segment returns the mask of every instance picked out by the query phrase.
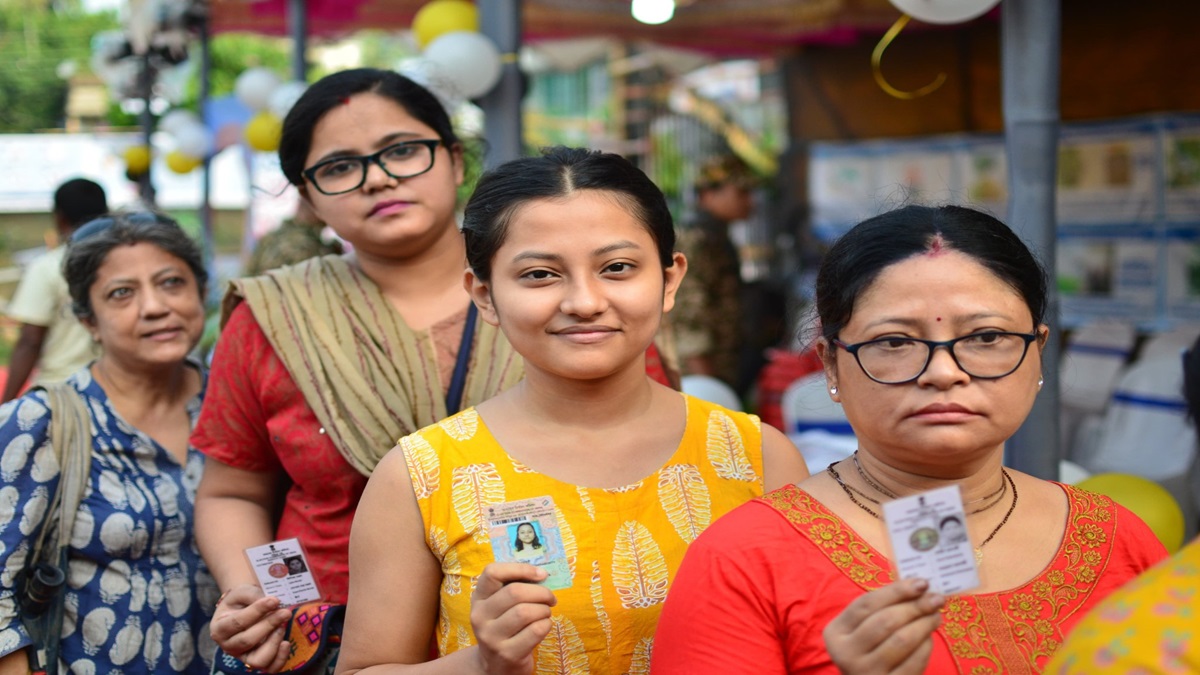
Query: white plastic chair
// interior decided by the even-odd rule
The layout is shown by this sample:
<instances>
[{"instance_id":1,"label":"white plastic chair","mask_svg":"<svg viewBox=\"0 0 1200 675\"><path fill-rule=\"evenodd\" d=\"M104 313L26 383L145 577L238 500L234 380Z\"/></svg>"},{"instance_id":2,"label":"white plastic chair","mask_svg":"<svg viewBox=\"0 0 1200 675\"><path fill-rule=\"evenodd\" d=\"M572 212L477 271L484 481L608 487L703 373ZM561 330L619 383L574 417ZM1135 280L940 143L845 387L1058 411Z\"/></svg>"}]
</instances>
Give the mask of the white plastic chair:
<instances>
[{"instance_id":1,"label":"white plastic chair","mask_svg":"<svg viewBox=\"0 0 1200 675\"><path fill-rule=\"evenodd\" d=\"M857 447L857 441L840 404L831 400L823 371L804 376L793 383L785 390L781 400L782 413L787 435L800 450L811 473L823 471L829 464L842 460L851 455Z\"/></svg>"},{"instance_id":2,"label":"white plastic chair","mask_svg":"<svg viewBox=\"0 0 1200 675\"><path fill-rule=\"evenodd\" d=\"M681 378L681 388L684 393L703 400L720 405L731 410L742 411L744 406L732 388L717 378L705 375L688 375Z\"/></svg>"},{"instance_id":3,"label":"white plastic chair","mask_svg":"<svg viewBox=\"0 0 1200 675\"><path fill-rule=\"evenodd\" d=\"M1072 334L1063 352L1063 360L1060 371L1060 404L1083 413L1097 413L1104 411L1122 369L1128 360L1136 339L1136 331L1131 323L1114 320L1101 320L1084 325Z\"/></svg>"}]
</instances>

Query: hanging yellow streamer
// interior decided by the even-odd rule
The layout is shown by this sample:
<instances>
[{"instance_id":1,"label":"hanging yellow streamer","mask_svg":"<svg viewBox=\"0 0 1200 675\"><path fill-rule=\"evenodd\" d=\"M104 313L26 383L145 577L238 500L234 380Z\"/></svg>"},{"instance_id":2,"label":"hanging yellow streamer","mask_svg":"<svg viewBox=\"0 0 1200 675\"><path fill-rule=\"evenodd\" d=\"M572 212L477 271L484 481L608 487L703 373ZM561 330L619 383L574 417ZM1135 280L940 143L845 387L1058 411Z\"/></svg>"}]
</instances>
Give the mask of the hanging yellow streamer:
<instances>
[{"instance_id":1,"label":"hanging yellow streamer","mask_svg":"<svg viewBox=\"0 0 1200 675\"><path fill-rule=\"evenodd\" d=\"M874 77L878 85L888 94L898 99L905 100L911 100L925 96L939 89L945 82L947 78L945 73L939 73L934 81L918 89L911 91L904 91L896 88L887 81L882 72L881 61L884 52L912 18L904 13L889 29L876 46L872 54L872 68Z\"/></svg>"}]
</instances>

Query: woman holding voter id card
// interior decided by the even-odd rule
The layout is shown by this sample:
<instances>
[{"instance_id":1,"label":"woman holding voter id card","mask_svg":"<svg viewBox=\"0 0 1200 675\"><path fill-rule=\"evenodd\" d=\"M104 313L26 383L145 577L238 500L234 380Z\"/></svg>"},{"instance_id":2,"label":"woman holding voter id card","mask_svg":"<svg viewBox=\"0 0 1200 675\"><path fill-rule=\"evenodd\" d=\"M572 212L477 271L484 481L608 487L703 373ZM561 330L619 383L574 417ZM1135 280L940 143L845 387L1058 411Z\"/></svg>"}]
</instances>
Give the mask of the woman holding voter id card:
<instances>
[{"instance_id":1,"label":"woman holding voter id card","mask_svg":"<svg viewBox=\"0 0 1200 675\"><path fill-rule=\"evenodd\" d=\"M1039 672L1077 620L1113 590L1162 558L1166 552L1145 523L1107 498L1003 467L1004 444L1024 421L1042 385L1041 350L1048 336L1046 274L1020 239L994 217L966 208L909 206L859 223L830 249L818 274L817 307L821 324L817 350L824 363L830 397L842 405L860 443L857 453L798 485L771 492L723 517L693 543L673 584L655 640L653 673L1028 673ZM964 522L969 541L961 538L958 523Z\"/></svg>"},{"instance_id":2,"label":"woman holding voter id card","mask_svg":"<svg viewBox=\"0 0 1200 675\"><path fill-rule=\"evenodd\" d=\"M455 673L647 673L659 611L686 547L716 518L748 500L808 475L800 455L781 433L748 416L679 393L647 378L644 357L685 273L687 260L674 250L674 227L663 194L640 170L619 155L553 147L539 157L514 160L484 175L466 209L464 223L469 267L464 280L483 320L500 328L525 361L525 379L500 395L407 437L377 467L360 501L351 539L351 582L340 672L371 671L386 664L390 672ZM528 547L543 547L544 555L522 562Z\"/></svg>"}]
</instances>

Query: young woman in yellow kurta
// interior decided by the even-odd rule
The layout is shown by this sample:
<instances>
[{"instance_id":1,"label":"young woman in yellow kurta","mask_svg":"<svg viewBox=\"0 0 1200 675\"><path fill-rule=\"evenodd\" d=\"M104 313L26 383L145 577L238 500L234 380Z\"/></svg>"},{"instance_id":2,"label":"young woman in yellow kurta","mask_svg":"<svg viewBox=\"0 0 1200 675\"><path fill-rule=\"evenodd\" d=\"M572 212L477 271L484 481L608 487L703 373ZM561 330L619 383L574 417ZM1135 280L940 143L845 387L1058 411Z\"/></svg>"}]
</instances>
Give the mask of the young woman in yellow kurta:
<instances>
[{"instance_id":1,"label":"young woman in yellow kurta","mask_svg":"<svg viewBox=\"0 0 1200 675\"><path fill-rule=\"evenodd\" d=\"M515 160L484 175L466 209L467 285L483 320L498 326L526 361L526 379L496 397L408 437L381 462L369 482L356 516L351 541L351 588L339 672L623 674L647 671L658 614L687 545L718 517L763 492L807 476L801 456L779 431L759 425L758 419L683 395L646 378L644 355L686 271L686 259L674 250L673 223L662 194L642 172L618 155L554 147L540 157ZM559 540L569 569L569 587L551 591L544 568L521 562L494 562L487 509L507 502L548 497L559 531L541 542L552 556Z\"/></svg>"}]
</instances>

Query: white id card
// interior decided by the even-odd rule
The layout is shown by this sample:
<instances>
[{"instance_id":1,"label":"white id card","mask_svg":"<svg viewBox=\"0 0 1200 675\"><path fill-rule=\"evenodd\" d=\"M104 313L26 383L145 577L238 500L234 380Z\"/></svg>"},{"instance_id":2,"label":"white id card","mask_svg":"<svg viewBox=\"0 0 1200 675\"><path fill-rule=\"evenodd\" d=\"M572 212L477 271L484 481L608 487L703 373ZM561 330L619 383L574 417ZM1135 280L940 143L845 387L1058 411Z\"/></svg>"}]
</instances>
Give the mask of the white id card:
<instances>
[{"instance_id":1,"label":"white id card","mask_svg":"<svg viewBox=\"0 0 1200 675\"><path fill-rule=\"evenodd\" d=\"M549 575L541 584L553 590L568 588L572 585L570 570L552 497L547 496L492 505L487 507L489 537L496 562L524 562L543 568Z\"/></svg>"},{"instance_id":2,"label":"white id card","mask_svg":"<svg viewBox=\"0 0 1200 675\"><path fill-rule=\"evenodd\" d=\"M257 577L265 595L278 598L282 606L292 606L321 599L320 591L308 565L307 558L298 539L292 538L260 546L248 548L245 553Z\"/></svg>"},{"instance_id":3,"label":"white id card","mask_svg":"<svg viewBox=\"0 0 1200 675\"><path fill-rule=\"evenodd\" d=\"M945 595L956 594L978 587L980 583L973 549L966 527L966 519L960 491L957 484L927 492L890 501L883 505L883 512L899 579L918 577L927 580L932 591Z\"/></svg>"}]
</instances>

